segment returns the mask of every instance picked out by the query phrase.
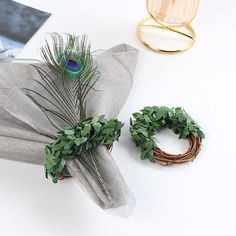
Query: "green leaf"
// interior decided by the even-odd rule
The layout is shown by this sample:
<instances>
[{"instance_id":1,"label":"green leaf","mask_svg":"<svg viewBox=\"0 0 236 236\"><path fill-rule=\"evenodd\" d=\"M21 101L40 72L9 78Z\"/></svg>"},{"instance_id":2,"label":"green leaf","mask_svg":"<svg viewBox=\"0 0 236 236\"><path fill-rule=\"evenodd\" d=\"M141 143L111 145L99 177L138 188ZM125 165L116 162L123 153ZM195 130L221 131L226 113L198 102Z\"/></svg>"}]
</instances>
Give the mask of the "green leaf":
<instances>
[{"instance_id":1,"label":"green leaf","mask_svg":"<svg viewBox=\"0 0 236 236\"><path fill-rule=\"evenodd\" d=\"M66 130L63 132L67 135L72 135L76 132L74 130L68 129L70 130Z\"/></svg>"},{"instance_id":2,"label":"green leaf","mask_svg":"<svg viewBox=\"0 0 236 236\"><path fill-rule=\"evenodd\" d=\"M110 128L115 126L116 124L115 120L111 119L112 120L107 121L105 125L104 124L104 128Z\"/></svg>"},{"instance_id":3,"label":"green leaf","mask_svg":"<svg viewBox=\"0 0 236 236\"><path fill-rule=\"evenodd\" d=\"M182 113L179 117L179 120L181 123L186 120L186 118Z\"/></svg>"},{"instance_id":4,"label":"green leaf","mask_svg":"<svg viewBox=\"0 0 236 236\"><path fill-rule=\"evenodd\" d=\"M142 115L141 114L137 112L138 113L134 113L132 114L135 119L137 119L141 118Z\"/></svg>"},{"instance_id":5,"label":"green leaf","mask_svg":"<svg viewBox=\"0 0 236 236\"><path fill-rule=\"evenodd\" d=\"M199 137L202 139L206 138L205 137L205 134L200 130L198 130Z\"/></svg>"},{"instance_id":6,"label":"green leaf","mask_svg":"<svg viewBox=\"0 0 236 236\"><path fill-rule=\"evenodd\" d=\"M117 122L116 127L115 125L116 130L119 130L123 128L124 127L124 123L120 122Z\"/></svg>"},{"instance_id":7,"label":"green leaf","mask_svg":"<svg viewBox=\"0 0 236 236\"><path fill-rule=\"evenodd\" d=\"M92 125L88 124L86 125L85 125L84 129L82 131L82 136L85 136L90 132L91 126Z\"/></svg>"},{"instance_id":8,"label":"green leaf","mask_svg":"<svg viewBox=\"0 0 236 236\"><path fill-rule=\"evenodd\" d=\"M98 133L100 130L102 126L100 123L97 123L93 124L93 126L96 132Z\"/></svg>"},{"instance_id":9,"label":"green leaf","mask_svg":"<svg viewBox=\"0 0 236 236\"><path fill-rule=\"evenodd\" d=\"M91 122L91 124L94 124L98 122L99 121L99 117L98 116L94 116Z\"/></svg>"},{"instance_id":10,"label":"green leaf","mask_svg":"<svg viewBox=\"0 0 236 236\"><path fill-rule=\"evenodd\" d=\"M106 122L105 115L101 115L100 117L99 115L99 122L101 123L105 123Z\"/></svg>"},{"instance_id":11,"label":"green leaf","mask_svg":"<svg viewBox=\"0 0 236 236\"><path fill-rule=\"evenodd\" d=\"M67 161L73 160L75 157L76 156L70 155L71 156L67 155L69 156L66 155L62 157L64 158L63 159Z\"/></svg>"},{"instance_id":12,"label":"green leaf","mask_svg":"<svg viewBox=\"0 0 236 236\"><path fill-rule=\"evenodd\" d=\"M81 138L77 138L75 139L75 143L78 147L79 146L84 143L88 140L86 137L82 137Z\"/></svg>"},{"instance_id":13,"label":"green leaf","mask_svg":"<svg viewBox=\"0 0 236 236\"><path fill-rule=\"evenodd\" d=\"M148 115L144 115L144 118L146 122L152 122Z\"/></svg>"},{"instance_id":14,"label":"green leaf","mask_svg":"<svg viewBox=\"0 0 236 236\"><path fill-rule=\"evenodd\" d=\"M66 164L67 160L63 158L62 157L60 164L60 168L62 172L63 169Z\"/></svg>"},{"instance_id":15,"label":"green leaf","mask_svg":"<svg viewBox=\"0 0 236 236\"><path fill-rule=\"evenodd\" d=\"M53 149L56 151L62 149L63 145L63 143L61 142L57 143L59 144L53 145Z\"/></svg>"},{"instance_id":16,"label":"green leaf","mask_svg":"<svg viewBox=\"0 0 236 236\"><path fill-rule=\"evenodd\" d=\"M175 114L177 115L181 113L182 112L182 108L181 107L177 107L176 109L175 107Z\"/></svg>"},{"instance_id":17,"label":"green leaf","mask_svg":"<svg viewBox=\"0 0 236 236\"><path fill-rule=\"evenodd\" d=\"M102 132L104 134L111 134L115 131L114 130L113 128L105 128L107 129L103 129Z\"/></svg>"}]
</instances>

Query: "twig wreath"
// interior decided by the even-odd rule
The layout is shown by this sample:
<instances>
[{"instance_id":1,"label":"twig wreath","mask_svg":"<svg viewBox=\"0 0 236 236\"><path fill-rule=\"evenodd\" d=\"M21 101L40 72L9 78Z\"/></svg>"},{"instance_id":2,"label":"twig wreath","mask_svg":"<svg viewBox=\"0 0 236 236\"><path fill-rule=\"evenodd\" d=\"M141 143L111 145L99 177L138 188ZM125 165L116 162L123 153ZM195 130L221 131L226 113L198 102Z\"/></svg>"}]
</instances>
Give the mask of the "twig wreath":
<instances>
[{"instance_id":1,"label":"twig wreath","mask_svg":"<svg viewBox=\"0 0 236 236\"><path fill-rule=\"evenodd\" d=\"M139 149L141 153L141 160L148 159L152 162L156 162L162 165L179 164L191 161L195 159L199 152L201 147L201 143L205 136L200 127L182 108L170 108L163 106L160 107L155 106L151 107L146 107L139 112L133 113L133 119L130 120L130 128L131 136L133 141ZM161 150L157 145L155 141L155 133L162 128L168 128L174 132L174 133L179 135L179 139L189 139L189 147L186 153L182 154L175 155L167 153Z\"/></svg>"}]
</instances>

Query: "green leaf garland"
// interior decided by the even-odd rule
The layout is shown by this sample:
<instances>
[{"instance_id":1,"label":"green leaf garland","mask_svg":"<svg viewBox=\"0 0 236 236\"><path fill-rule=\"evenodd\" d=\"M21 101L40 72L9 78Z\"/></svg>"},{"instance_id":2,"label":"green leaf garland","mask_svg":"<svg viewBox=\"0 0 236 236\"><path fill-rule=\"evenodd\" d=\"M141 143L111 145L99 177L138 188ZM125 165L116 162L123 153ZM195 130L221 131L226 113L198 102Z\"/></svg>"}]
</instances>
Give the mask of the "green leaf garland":
<instances>
[{"instance_id":1,"label":"green leaf garland","mask_svg":"<svg viewBox=\"0 0 236 236\"><path fill-rule=\"evenodd\" d=\"M87 151L100 145L109 145L118 140L120 136L123 123L115 119L106 120L104 115L86 118L83 122L67 128L65 128L59 132L56 141L45 147L44 162L46 173L46 177L50 176L55 184L63 174L67 173L66 165L66 161L72 160L77 157L82 153Z\"/></svg>"}]
</instances>

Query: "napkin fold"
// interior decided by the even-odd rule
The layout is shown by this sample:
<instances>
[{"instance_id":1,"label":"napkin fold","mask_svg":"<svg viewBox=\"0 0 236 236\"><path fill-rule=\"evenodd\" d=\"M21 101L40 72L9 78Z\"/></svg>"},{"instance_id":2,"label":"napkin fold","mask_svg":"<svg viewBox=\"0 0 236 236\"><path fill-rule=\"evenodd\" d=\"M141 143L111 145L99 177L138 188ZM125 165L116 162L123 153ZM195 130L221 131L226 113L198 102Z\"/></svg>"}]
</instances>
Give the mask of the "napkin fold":
<instances>
[{"instance_id":1,"label":"napkin fold","mask_svg":"<svg viewBox=\"0 0 236 236\"><path fill-rule=\"evenodd\" d=\"M36 81L40 81L41 77L35 68L30 63L0 63L0 158L37 164L43 164L43 154L45 145L53 142L57 134L57 130L51 124L43 112L32 101L27 95L23 88L34 88L35 91L41 92L39 87ZM126 44L121 44L110 49L96 56L94 60L97 65L101 75L95 85L95 89L90 91L87 97L87 116L93 116L104 114L108 119L117 117L125 102L132 86L134 72L138 55L138 50ZM110 213L126 217L129 216L135 204L135 200L124 180L110 153L105 146L99 146L96 150L99 169L107 188L111 195L111 199L108 199L97 185L94 179L78 160L83 157L78 156L73 160L67 162L67 167L70 173L93 201L100 207ZM34 64L48 73L51 77L55 76L45 63ZM64 124L55 119L58 126L63 128Z\"/></svg>"}]
</instances>

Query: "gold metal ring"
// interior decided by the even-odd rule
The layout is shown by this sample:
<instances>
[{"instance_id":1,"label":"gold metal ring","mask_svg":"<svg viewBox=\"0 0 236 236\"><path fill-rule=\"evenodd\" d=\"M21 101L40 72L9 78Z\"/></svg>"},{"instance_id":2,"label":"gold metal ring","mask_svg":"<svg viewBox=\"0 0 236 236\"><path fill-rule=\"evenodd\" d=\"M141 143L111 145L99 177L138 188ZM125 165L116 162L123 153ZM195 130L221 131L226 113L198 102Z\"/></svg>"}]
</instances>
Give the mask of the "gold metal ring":
<instances>
[{"instance_id":1,"label":"gold metal ring","mask_svg":"<svg viewBox=\"0 0 236 236\"><path fill-rule=\"evenodd\" d=\"M138 24L136 32L137 34L137 36L141 43L148 48L156 52L158 52L166 54L176 54L184 52L190 49L194 44L196 40L196 37L194 29L192 28L190 24L187 24L181 27L180 26L170 25L165 24L159 21L155 21L153 18L149 17L144 19ZM183 48L179 49L172 50L162 49L152 45L145 40L143 36L142 29L142 28L149 28L156 28L170 31L183 36L191 40L190 41L189 44L187 41L187 46ZM179 30L181 28L185 28L191 33L189 34L188 34ZM148 21L152 21L151 20L154 22L151 24L147 24Z\"/></svg>"}]
</instances>

